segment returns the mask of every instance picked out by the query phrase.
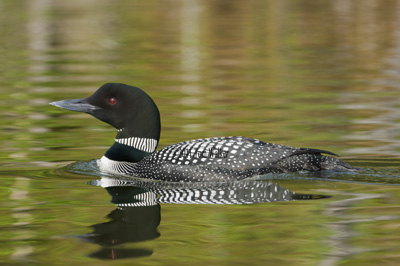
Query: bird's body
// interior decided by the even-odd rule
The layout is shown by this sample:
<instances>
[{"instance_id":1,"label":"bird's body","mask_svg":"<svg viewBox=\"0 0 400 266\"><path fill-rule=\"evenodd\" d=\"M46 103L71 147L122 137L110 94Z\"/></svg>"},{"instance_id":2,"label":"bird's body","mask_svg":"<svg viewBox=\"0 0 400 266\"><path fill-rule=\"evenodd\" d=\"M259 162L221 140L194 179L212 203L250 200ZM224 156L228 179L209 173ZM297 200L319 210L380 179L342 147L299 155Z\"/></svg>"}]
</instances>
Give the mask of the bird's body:
<instances>
[{"instance_id":1,"label":"bird's body","mask_svg":"<svg viewBox=\"0 0 400 266\"><path fill-rule=\"evenodd\" d=\"M192 140L171 145L155 152L160 134L160 121L158 109L153 101L148 95L138 88L122 84L109 83L104 85L90 97L84 99L66 100L52 103L53 105L70 110L88 113L105 122L117 128L118 132L114 143L99 161L99 165L102 170L115 173L165 181L202 181L239 180L269 173L278 173L302 171L336 170L340 171L353 169L350 165L334 157L321 155L325 154L336 155L328 151L304 148L298 148L263 142L259 140L243 137L223 137Z\"/></svg>"}]
</instances>

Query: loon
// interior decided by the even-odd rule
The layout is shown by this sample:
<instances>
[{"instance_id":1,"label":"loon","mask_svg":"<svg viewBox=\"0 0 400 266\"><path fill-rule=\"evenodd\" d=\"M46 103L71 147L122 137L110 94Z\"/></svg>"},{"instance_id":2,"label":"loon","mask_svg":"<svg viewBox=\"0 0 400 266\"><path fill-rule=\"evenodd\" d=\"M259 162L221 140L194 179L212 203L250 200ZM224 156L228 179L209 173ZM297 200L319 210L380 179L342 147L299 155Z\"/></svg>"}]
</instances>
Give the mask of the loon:
<instances>
[{"instance_id":1,"label":"loon","mask_svg":"<svg viewBox=\"0 0 400 266\"><path fill-rule=\"evenodd\" d=\"M259 140L240 136L206 138L186 141L168 146L156 152L160 136L161 127L159 110L151 97L139 88L119 83L105 83L94 94L86 98L56 101L49 104L68 110L87 113L117 129L117 133L114 144L110 147L98 162L99 168L103 171L116 174L156 180L179 182L204 181L233 181L271 173L287 173L301 171L319 171L323 170L346 171L352 171L354 168L348 164L334 157L328 156L322 154L338 156L330 151L308 148L299 148L263 142Z\"/></svg>"}]
</instances>

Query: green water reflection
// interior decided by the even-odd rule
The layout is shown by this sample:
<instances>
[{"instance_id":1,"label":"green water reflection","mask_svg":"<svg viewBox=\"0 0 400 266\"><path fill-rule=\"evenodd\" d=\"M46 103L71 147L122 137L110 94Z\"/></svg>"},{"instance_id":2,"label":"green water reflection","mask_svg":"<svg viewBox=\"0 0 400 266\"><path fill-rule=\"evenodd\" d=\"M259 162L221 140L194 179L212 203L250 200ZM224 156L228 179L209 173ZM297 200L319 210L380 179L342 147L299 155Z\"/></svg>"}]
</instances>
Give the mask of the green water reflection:
<instances>
[{"instance_id":1,"label":"green water reflection","mask_svg":"<svg viewBox=\"0 0 400 266\"><path fill-rule=\"evenodd\" d=\"M122 82L140 87L153 97L161 112L162 124L161 147L189 139L218 136L242 135L282 144L331 150L363 171L355 174L268 176L268 180L296 193L333 196L315 201L291 201L243 205L205 205L160 203L160 225L155 227L160 236L144 241L121 244L118 248L125 258L115 262L143 265L222 265L356 265L399 264L399 201L400 105L399 0L343 1L259 1L206 1L192 0L140 1L98 1L0 0L0 7L0 176L1 180L0 227L2 234L0 244L0 263L7 265L33 264L42 265L104 265L110 262L98 259L99 246L79 238L93 232L91 225L107 223L119 214L105 189L84 184L99 177L90 172L77 174L59 168L73 162L100 158L113 141L115 131L107 125L83 114L68 113L49 106L49 102L62 99L86 97L105 82Z\"/></svg>"}]
</instances>

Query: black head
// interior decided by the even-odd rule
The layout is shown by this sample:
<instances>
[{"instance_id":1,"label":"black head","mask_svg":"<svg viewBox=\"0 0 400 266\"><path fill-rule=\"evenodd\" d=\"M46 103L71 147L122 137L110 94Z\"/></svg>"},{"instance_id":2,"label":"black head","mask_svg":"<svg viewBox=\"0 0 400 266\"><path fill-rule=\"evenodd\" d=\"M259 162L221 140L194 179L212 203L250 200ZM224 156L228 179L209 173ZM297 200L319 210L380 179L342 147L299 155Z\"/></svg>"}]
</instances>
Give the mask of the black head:
<instances>
[{"instance_id":1,"label":"black head","mask_svg":"<svg viewBox=\"0 0 400 266\"><path fill-rule=\"evenodd\" d=\"M123 84L115 83L107 83L100 87L94 94L87 98L66 100L49 103L55 106L69 110L87 113L111 125L120 131L123 137L140 137L151 138L159 140L160 132L160 118L158 109L153 100L143 91L139 88Z\"/></svg>"}]
</instances>

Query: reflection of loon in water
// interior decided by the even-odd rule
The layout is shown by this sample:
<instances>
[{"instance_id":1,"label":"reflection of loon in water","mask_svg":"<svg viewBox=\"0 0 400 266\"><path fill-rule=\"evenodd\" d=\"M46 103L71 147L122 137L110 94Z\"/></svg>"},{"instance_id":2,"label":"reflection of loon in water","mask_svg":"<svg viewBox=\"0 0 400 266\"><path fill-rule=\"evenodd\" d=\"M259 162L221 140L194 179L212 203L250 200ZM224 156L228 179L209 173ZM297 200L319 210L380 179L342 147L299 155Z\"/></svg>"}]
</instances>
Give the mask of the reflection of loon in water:
<instances>
[{"instance_id":1,"label":"reflection of loon in water","mask_svg":"<svg viewBox=\"0 0 400 266\"><path fill-rule=\"evenodd\" d=\"M127 243L135 243L155 239L160 235L157 229L161 219L160 212L160 205L153 205L155 206L137 207L126 207L118 208L110 212L107 216L110 220L106 222L92 225L93 231L92 233L85 235L79 237L86 240L86 241L100 245L102 248L96 252L93 253L89 256L103 259L115 259L141 257L146 256L150 256L153 252L152 250L144 248L121 248L117 246Z\"/></svg>"},{"instance_id":2,"label":"reflection of loon in water","mask_svg":"<svg viewBox=\"0 0 400 266\"><path fill-rule=\"evenodd\" d=\"M171 183L137 180L126 180L107 178L103 177L99 180L90 182L90 184L104 187L111 196L112 202L118 207L107 216L111 221L92 225L93 232L79 237L89 242L96 243L103 248L89 256L104 259L116 259L149 256L154 252L150 249L140 248L120 248L117 246L126 243L132 243L155 239L160 235L157 229L161 219L160 210L160 203L189 204L246 204L295 200L321 199L329 196L317 195L297 194L270 182L258 181L244 181L223 183L219 182L211 183Z\"/></svg>"},{"instance_id":3,"label":"reflection of loon in water","mask_svg":"<svg viewBox=\"0 0 400 266\"><path fill-rule=\"evenodd\" d=\"M93 181L91 184L104 187L109 192L112 197L112 202L118 207L152 206L161 203L188 204L251 204L265 202L270 202L296 200L318 199L328 197L321 195L297 194L274 183L257 180L222 182L213 182L175 183L171 183L148 181L129 179L116 179L103 177L101 180Z\"/></svg>"}]
</instances>

